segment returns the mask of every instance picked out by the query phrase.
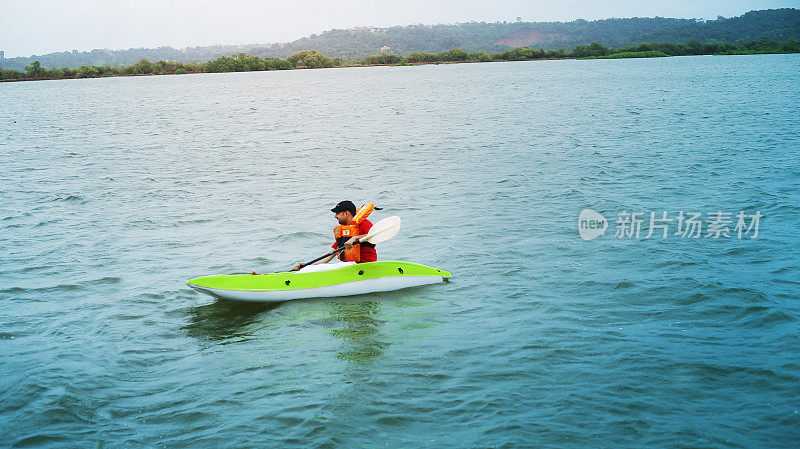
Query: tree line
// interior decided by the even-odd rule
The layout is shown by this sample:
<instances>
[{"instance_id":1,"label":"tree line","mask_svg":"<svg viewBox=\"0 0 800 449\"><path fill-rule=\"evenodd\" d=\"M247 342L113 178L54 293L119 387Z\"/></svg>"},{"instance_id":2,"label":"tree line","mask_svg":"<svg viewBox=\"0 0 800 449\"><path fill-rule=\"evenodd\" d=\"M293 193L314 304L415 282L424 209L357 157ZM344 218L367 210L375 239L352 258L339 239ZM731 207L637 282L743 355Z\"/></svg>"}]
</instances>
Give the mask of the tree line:
<instances>
[{"instance_id":1,"label":"tree line","mask_svg":"<svg viewBox=\"0 0 800 449\"><path fill-rule=\"evenodd\" d=\"M130 66L82 66L76 69L64 68L43 68L38 60L25 67L25 72L0 68L0 80L87 78L114 76L181 74L201 72L215 73L298 69L303 68L325 68L361 65L388 65L427 64L462 62L520 61L542 59L622 58L699 55L723 55L800 53L800 40L791 38L783 42L763 38L758 40L746 42L741 40L733 44L724 42L703 43L696 41L681 43L664 42L660 43L642 43L636 46L623 46L615 49L607 47L597 42L587 45L576 45L573 50L546 50L542 48L519 47L492 54L485 51L469 52L457 48L438 53L413 52L405 56L388 53L372 55L359 59L330 58L315 50L302 50L285 59L270 57L262 58L244 53L234 54L230 57L223 56L205 63L188 63L165 61L151 62L144 58Z\"/></svg>"},{"instance_id":2,"label":"tree line","mask_svg":"<svg viewBox=\"0 0 800 449\"><path fill-rule=\"evenodd\" d=\"M533 46L546 50L572 49L576 46L597 42L610 47L632 46L642 42L680 42L697 41L703 43L721 42L734 43L738 40L751 41L766 37L777 42L800 36L800 9L785 8L749 12L738 17L709 20L654 17L615 18L589 21L580 19L569 22L476 22L430 25L421 24L383 28L369 27L330 30L285 43L279 43L193 47L180 50L168 47L117 50L97 49L86 52L71 51L35 56L0 59L0 67L21 71L36 60L46 67L117 66L129 66L143 59L202 63L241 52L264 59L273 58L287 59L300 51L314 48L330 58L362 58L375 53L384 46L389 46L392 53L407 55L412 52L440 53L456 48L471 52L485 51L494 54L514 47Z\"/></svg>"},{"instance_id":3,"label":"tree line","mask_svg":"<svg viewBox=\"0 0 800 449\"><path fill-rule=\"evenodd\" d=\"M93 78L111 76L119 76L177 74L195 73L204 71L204 64L175 62L171 61L160 61L153 63L145 59L143 59L130 66L86 65L76 68L61 67L43 68L38 60L25 67L24 71L0 68L0 80L17 79L59 79L82 78Z\"/></svg>"}]
</instances>

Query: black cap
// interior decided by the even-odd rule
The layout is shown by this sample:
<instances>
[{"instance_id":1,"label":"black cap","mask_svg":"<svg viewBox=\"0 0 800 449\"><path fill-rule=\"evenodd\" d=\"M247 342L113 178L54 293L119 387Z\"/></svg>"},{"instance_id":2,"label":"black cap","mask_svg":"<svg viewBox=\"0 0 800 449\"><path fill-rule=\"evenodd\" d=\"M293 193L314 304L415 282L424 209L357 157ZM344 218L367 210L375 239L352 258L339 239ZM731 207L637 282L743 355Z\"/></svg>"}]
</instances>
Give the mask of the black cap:
<instances>
[{"instance_id":1,"label":"black cap","mask_svg":"<svg viewBox=\"0 0 800 449\"><path fill-rule=\"evenodd\" d=\"M356 214L357 210L354 204L350 201L341 201L330 211L337 213L344 211L350 211L354 215Z\"/></svg>"}]
</instances>

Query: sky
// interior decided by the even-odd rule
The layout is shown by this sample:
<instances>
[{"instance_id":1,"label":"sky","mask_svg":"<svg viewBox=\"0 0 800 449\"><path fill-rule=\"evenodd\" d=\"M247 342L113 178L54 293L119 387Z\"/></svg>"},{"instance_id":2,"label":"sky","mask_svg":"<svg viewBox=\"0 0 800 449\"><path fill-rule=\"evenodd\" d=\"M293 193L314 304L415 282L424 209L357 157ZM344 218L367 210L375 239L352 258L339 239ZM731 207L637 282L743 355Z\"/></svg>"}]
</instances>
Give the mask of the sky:
<instances>
[{"instance_id":1,"label":"sky","mask_svg":"<svg viewBox=\"0 0 800 449\"><path fill-rule=\"evenodd\" d=\"M394 1L347 0L343 1L317 0L274 1L254 0L0 0L0 47L6 58L75 50L145 48L168 46L179 48L208 45L288 42L305 36L330 30L366 26L386 27L398 25L450 23L476 21L514 21L518 16L524 21L571 21L579 18L590 20L617 17L663 17L712 19L718 16L733 17L751 10L782 8L800 8L800 0L636 0L529 0L416 0Z\"/></svg>"}]
</instances>

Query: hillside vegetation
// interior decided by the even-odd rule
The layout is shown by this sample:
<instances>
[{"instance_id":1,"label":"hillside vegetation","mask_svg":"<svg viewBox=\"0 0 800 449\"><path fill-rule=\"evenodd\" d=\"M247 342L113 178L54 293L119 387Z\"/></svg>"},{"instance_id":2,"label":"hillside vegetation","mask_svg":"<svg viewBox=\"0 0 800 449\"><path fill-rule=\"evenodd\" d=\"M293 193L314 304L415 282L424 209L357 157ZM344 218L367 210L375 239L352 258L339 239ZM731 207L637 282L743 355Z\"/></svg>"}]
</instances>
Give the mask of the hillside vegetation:
<instances>
[{"instance_id":1,"label":"hillside vegetation","mask_svg":"<svg viewBox=\"0 0 800 449\"><path fill-rule=\"evenodd\" d=\"M349 64L366 65L390 65L433 64L463 62L521 61L541 59L643 58L672 56L789 53L800 53L800 40L792 38L783 43L763 38L756 41L746 42L740 41L735 44L720 42L703 44L697 41L682 43L644 43L637 46L627 46L613 49L596 42L589 45L578 45L572 50L545 50L540 48L522 47L513 48L494 54L483 51L467 52L461 49L451 49L440 53L412 52L408 56L386 53L367 56ZM181 74L197 72L207 72L214 73L343 67L346 63L342 58L330 58L315 50L302 50L286 59L269 57L265 58L240 53L229 57L224 56L205 63L187 63L160 61L152 63L145 58L130 66L82 66L76 69L64 68L45 68L36 60L23 71L0 68L0 81L11 81L118 76Z\"/></svg>"},{"instance_id":2,"label":"hillside vegetation","mask_svg":"<svg viewBox=\"0 0 800 449\"><path fill-rule=\"evenodd\" d=\"M130 66L143 59L200 63L235 54L243 53L260 58L273 58L286 59L300 51L316 50L328 57L341 59L345 63L354 63L368 56L383 52L406 56L416 52L439 53L458 48L470 53L483 51L496 54L512 48L527 47L545 50L570 50L579 45L587 45L594 42L613 48L632 46L650 42L667 42L730 43L754 41L764 38L774 41L786 41L800 36L800 9L785 8L750 12L738 17L700 22L693 19L653 18L614 18L594 21L578 20L570 22L476 22L448 25L413 25L384 28L361 27L347 30L332 30L286 43L227 46L196 47L179 50L167 46L155 49L101 50L63 52L31 57L0 60L0 68L22 70L37 60L42 66L74 68L85 66Z\"/></svg>"}]
</instances>

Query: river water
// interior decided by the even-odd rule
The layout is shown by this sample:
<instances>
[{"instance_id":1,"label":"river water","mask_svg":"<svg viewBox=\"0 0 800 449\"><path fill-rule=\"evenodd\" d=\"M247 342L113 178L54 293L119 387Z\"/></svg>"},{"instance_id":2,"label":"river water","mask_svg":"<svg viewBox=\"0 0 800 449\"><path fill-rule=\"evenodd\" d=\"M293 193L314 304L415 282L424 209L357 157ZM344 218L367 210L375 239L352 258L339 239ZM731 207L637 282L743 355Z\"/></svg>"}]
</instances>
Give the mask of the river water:
<instances>
[{"instance_id":1,"label":"river water","mask_svg":"<svg viewBox=\"0 0 800 449\"><path fill-rule=\"evenodd\" d=\"M274 447L373 448L796 447L800 428L799 220L800 214L800 55L678 57L640 60L552 61L337 69L5 83L0 91L0 447L75 448L251 448ZM335 224L329 209L342 199L378 204L373 221L395 214L404 219L400 235L378 247L379 259L415 261L453 272L452 282L391 293L268 304L242 304L211 299L186 288L185 279L206 274L280 270L324 252ZM608 228L603 236L579 234L578 216L586 208ZM693 212L702 227L699 236L685 233Z\"/></svg>"}]
</instances>

